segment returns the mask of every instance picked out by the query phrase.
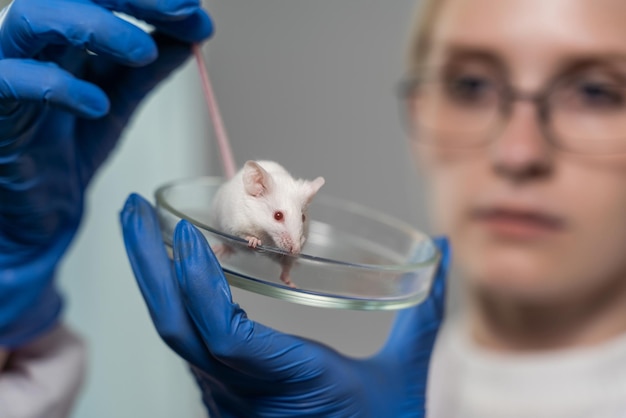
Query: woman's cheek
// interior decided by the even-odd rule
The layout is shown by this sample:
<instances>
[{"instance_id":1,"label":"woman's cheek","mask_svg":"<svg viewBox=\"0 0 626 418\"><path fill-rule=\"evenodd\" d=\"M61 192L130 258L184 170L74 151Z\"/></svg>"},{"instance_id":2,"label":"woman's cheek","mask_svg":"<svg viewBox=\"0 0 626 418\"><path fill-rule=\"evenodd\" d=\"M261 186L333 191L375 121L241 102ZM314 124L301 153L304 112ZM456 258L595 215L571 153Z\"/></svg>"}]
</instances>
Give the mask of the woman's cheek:
<instances>
[{"instance_id":1,"label":"woman's cheek","mask_svg":"<svg viewBox=\"0 0 626 418\"><path fill-rule=\"evenodd\" d=\"M584 179L580 178L579 187L577 193L572 190L569 208L575 237L572 241L573 251L577 253L572 257L580 270L598 278L616 275L626 276L626 173L620 170L599 172L589 171Z\"/></svg>"}]
</instances>

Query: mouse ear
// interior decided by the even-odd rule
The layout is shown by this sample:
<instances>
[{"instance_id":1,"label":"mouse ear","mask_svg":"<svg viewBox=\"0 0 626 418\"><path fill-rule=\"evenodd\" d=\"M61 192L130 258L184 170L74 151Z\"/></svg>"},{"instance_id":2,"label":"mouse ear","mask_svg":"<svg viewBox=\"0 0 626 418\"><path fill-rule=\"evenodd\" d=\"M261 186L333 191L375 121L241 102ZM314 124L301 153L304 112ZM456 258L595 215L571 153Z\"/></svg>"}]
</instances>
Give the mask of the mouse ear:
<instances>
[{"instance_id":1,"label":"mouse ear","mask_svg":"<svg viewBox=\"0 0 626 418\"><path fill-rule=\"evenodd\" d=\"M312 199L319 190L325 183L325 179L322 177L318 177L311 181L306 181L304 184L304 192L305 204L308 205Z\"/></svg>"},{"instance_id":2,"label":"mouse ear","mask_svg":"<svg viewBox=\"0 0 626 418\"><path fill-rule=\"evenodd\" d=\"M243 170L243 178L244 188L249 195L257 197L261 196L271 191L272 185L272 180L271 175L256 162L250 160L245 163Z\"/></svg>"}]
</instances>

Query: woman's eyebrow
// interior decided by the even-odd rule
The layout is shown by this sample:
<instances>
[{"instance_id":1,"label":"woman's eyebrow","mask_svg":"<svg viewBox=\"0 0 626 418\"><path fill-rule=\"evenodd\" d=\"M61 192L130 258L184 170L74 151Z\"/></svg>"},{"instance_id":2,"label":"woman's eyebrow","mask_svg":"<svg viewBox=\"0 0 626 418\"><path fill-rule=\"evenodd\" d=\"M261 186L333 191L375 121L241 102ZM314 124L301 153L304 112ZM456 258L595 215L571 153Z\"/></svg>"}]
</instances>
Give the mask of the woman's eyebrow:
<instances>
[{"instance_id":1,"label":"woman's eyebrow","mask_svg":"<svg viewBox=\"0 0 626 418\"><path fill-rule=\"evenodd\" d=\"M564 58L559 65L561 72L566 72L571 69L577 69L586 67L603 65L611 67L613 69L621 69L626 71L626 54L622 53L588 53L584 54L573 54Z\"/></svg>"},{"instance_id":2,"label":"woman's eyebrow","mask_svg":"<svg viewBox=\"0 0 626 418\"><path fill-rule=\"evenodd\" d=\"M500 57L498 53L492 50L468 45L458 44L447 45L444 51L444 57L446 60L467 59L473 59L478 60L501 67L505 66L504 60Z\"/></svg>"},{"instance_id":3,"label":"woman's eyebrow","mask_svg":"<svg viewBox=\"0 0 626 418\"><path fill-rule=\"evenodd\" d=\"M563 55L557 62L552 73L552 78L559 78L589 67L603 66L613 71L623 71L626 78L626 53L619 51L587 51L573 52ZM488 48L472 45L460 43L447 44L442 52L440 65L447 65L466 60L477 61L492 66L503 74L509 74L510 70L505 58L498 51Z\"/></svg>"},{"instance_id":4,"label":"woman's eyebrow","mask_svg":"<svg viewBox=\"0 0 626 418\"><path fill-rule=\"evenodd\" d=\"M509 75L509 68L505 60L498 52L487 48L456 43L454 44L449 44L443 49L440 62L436 63L441 66L452 65L466 61L480 62L480 63L488 65L504 75Z\"/></svg>"}]
</instances>

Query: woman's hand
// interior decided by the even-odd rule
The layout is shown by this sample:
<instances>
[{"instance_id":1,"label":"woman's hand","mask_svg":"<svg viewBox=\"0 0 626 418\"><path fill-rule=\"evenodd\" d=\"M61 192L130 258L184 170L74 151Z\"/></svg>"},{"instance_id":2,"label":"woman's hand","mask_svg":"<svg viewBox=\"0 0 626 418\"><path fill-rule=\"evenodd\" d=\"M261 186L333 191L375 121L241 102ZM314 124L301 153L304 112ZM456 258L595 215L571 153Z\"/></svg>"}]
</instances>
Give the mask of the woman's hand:
<instances>
[{"instance_id":1,"label":"woman's hand","mask_svg":"<svg viewBox=\"0 0 626 418\"><path fill-rule=\"evenodd\" d=\"M181 220L174 233L174 262L167 257L157 218L150 204L137 195L130 195L121 214L125 245L138 283L157 330L166 343L189 363L202 391L205 404L212 417L325 417L419 417L425 415L425 396L430 357L443 314L445 279L449 262L448 241L438 240L443 258L429 298L418 306L399 312L392 332L384 348L376 355L367 359L348 358L329 347L317 342L279 332L247 318L246 313L232 301L230 290L219 264L204 237L188 222Z\"/></svg>"},{"instance_id":2,"label":"woman's hand","mask_svg":"<svg viewBox=\"0 0 626 418\"><path fill-rule=\"evenodd\" d=\"M94 174L113 149L131 116L143 98L190 55L190 43L206 39L212 33L212 23L197 0L148 1L144 0L15 0L4 13L0 29L0 347L10 348L28 342L48 329L56 322L62 303L53 283L54 271L76 232L82 217L86 188ZM126 13L151 24L156 30L150 34L115 15L114 11Z\"/></svg>"}]
</instances>

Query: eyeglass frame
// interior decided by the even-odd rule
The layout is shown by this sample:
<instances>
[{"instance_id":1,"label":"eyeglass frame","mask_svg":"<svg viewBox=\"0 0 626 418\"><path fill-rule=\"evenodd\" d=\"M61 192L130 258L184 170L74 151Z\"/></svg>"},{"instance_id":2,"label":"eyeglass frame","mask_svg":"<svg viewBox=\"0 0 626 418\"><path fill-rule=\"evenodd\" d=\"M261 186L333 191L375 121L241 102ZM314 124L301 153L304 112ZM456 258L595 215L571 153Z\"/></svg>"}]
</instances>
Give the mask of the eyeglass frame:
<instances>
[{"instance_id":1,"label":"eyeglass frame","mask_svg":"<svg viewBox=\"0 0 626 418\"><path fill-rule=\"evenodd\" d=\"M533 103L540 129L545 140L555 149L564 152L582 155L617 155L626 154L626 144L624 151L597 152L573 150L561 144L559 140L550 127L550 112L551 108L549 99L559 87L572 80L580 69L589 66L584 63L566 72L554 77L536 92L527 92L517 89L509 82L501 82L498 89L500 105L498 113L499 117L499 122L492 127L493 133L485 135L485 139L470 145L460 146L455 146L436 144L437 141L427 141L415 139L420 142L447 149L466 150L482 148L486 147L497 138L502 129L506 126L513 112L515 102L522 101ZM409 128L410 124L407 120L406 106L418 85L433 81L425 77L415 76L409 76L401 79L397 87L397 94L400 106L402 123L408 134L415 138L414 132ZM626 71L622 83L626 92ZM626 131L623 139L626 143ZM427 72L422 70L417 73Z\"/></svg>"}]
</instances>

